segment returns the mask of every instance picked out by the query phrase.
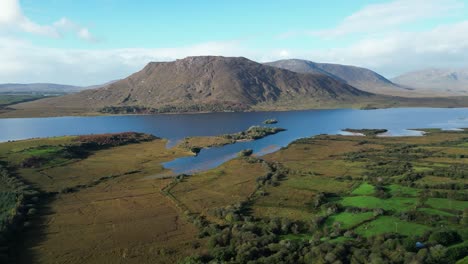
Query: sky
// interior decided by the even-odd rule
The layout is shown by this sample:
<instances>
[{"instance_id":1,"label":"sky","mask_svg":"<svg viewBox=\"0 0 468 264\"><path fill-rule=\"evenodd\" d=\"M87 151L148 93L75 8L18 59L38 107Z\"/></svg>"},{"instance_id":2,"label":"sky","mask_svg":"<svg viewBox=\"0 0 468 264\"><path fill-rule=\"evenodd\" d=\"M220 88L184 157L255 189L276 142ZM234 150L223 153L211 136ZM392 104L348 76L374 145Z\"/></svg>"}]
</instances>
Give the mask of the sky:
<instances>
[{"instance_id":1,"label":"sky","mask_svg":"<svg viewBox=\"0 0 468 264\"><path fill-rule=\"evenodd\" d=\"M167 61L202 55L241 56L260 62L294 58L323 62L354 65L369 68L389 78L406 72L428 68L468 68L468 0L402 0L386 1L356 0L351 1L335 0L322 1L304 0L273 1L259 0L170 0L0 0L0 83L23 83L46 82L85 86L99 84L125 77L145 66L149 61Z\"/></svg>"}]
</instances>

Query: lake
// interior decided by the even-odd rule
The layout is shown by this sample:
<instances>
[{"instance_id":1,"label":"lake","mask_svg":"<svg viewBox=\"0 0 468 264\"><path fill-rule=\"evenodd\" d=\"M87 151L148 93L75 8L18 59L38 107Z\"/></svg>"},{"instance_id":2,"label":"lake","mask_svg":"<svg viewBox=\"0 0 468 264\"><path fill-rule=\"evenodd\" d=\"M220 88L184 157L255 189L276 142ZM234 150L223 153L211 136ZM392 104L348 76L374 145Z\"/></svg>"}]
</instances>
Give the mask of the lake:
<instances>
[{"instance_id":1,"label":"lake","mask_svg":"<svg viewBox=\"0 0 468 264\"><path fill-rule=\"evenodd\" d=\"M168 147L175 145L177 141L189 136L208 136L238 132L244 130L253 125L261 125L264 120L274 118L278 120L279 124L269 125L285 128L286 131L255 141L238 143L221 147L202 150L198 156L183 157L163 164L175 173L189 173L213 168L234 157L240 151L247 148L252 149L256 155L267 154L287 145L295 139L321 134L338 134L344 128L384 128L389 130L389 134L394 136L407 135L419 135L419 131L412 131L407 129L426 128L438 128L447 129L468 128L468 108L395 108L393 109L363 110L347 109L294 111L280 112L213 113L199 114L143 115L121 116L75 117L27 118L0 119L0 141L17 140L29 138L131 131L148 133L161 137L169 139Z\"/></svg>"}]
</instances>

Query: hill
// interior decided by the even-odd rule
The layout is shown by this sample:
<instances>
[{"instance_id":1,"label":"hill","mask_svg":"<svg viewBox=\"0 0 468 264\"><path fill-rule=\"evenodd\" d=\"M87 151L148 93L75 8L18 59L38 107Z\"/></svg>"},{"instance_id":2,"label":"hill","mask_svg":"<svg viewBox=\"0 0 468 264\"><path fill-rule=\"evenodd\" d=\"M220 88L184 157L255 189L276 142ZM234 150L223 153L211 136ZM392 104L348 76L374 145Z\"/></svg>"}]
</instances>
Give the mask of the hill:
<instances>
[{"instance_id":1,"label":"hill","mask_svg":"<svg viewBox=\"0 0 468 264\"><path fill-rule=\"evenodd\" d=\"M410 72L399 76L392 79L395 83L416 88L418 90L429 90L440 93L451 94L468 95L468 68L462 69L437 69L434 68Z\"/></svg>"},{"instance_id":2,"label":"hill","mask_svg":"<svg viewBox=\"0 0 468 264\"><path fill-rule=\"evenodd\" d=\"M26 84L14 83L10 83L0 84L0 93L6 94L6 93L10 94L15 93L25 94L38 93L43 94L45 93L62 94L74 93L90 89L95 89L103 87L118 81L119 80L113 80L102 84L95 85L89 86L80 86L68 85L49 83L30 83Z\"/></svg>"},{"instance_id":3,"label":"hill","mask_svg":"<svg viewBox=\"0 0 468 264\"><path fill-rule=\"evenodd\" d=\"M323 74L304 74L265 65L240 57L199 56L187 58L170 62L151 62L140 71L126 78L110 84L101 88L88 90L75 94L41 100L15 106L14 108L26 108L85 109L95 111L101 111L105 109L114 113L151 111L160 112L189 112L239 110L245 111L257 106L288 104L307 100L307 104L324 106L333 105L352 104L359 101L361 97L372 97L372 94L357 89L341 81Z\"/></svg>"},{"instance_id":4,"label":"hill","mask_svg":"<svg viewBox=\"0 0 468 264\"><path fill-rule=\"evenodd\" d=\"M396 84L377 73L368 69L354 66L336 64L322 63L318 63L306 60L296 59L288 59L286 60L282 60L266 63L267 65L290 70L295 72L304 73L315 73L324 74L347 83L361 90L373 93L393 95L401 95L407 93L409 89Z\"/></svg>"},{"instance_id":5,"label":"hill","mask_svg":"<svg viewBox=\"0 0 468 264\"><path fill-rule=\"evenodd\" d=\"M28 84L10 83L0 84L0 93L69 93L78 92L82 90L86 89L86 87L81 87L77 86L67 85L48 83L32 83Z\"/></svg>"}]
</instances>

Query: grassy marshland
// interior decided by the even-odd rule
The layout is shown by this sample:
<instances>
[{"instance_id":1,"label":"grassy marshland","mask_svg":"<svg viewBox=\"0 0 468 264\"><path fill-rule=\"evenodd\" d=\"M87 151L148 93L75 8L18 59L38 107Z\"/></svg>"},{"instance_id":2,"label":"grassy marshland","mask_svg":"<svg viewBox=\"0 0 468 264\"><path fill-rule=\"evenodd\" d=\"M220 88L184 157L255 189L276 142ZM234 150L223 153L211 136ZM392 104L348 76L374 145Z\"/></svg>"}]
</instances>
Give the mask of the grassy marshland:
<instances>
[{"instance_id":1,"label":"grassy marshland","mask_svg":"<svg viewBox=\"0 0 468 264\"><path fill-rule=\"evenodd\" d=\"M190 154L185 148L166 149L164 140L141 135L135 140L119 144L96 146L97 137L89 140L96 148L86 149L85 155L70 155L68 147L86 144L84 138L68 137L20 141L0 144L0 159L16 179L40 193L35 213L25 218L29 227L23 230L24 242L17 247L23 253L18 257L21 263L77 262L98 263L108 262L143 263L200 263L212 261L231 263L453 263L466 257L468 249L468 199L466 190L468 186L468 131L453 132L430 130L423 137L384 137L320 136L298 140L276 152L259 158L243 154L217 168L190 176L180 175L174 178L160 178L165 172L159 163ZM16 206L17 198L6 193L2 198L2 213ZM2 191L16 193L15 186ZM39 161L27 162L32 157L40 157ZM194 137L193 145L202 145Z\"/></svg>"}]
</instances>

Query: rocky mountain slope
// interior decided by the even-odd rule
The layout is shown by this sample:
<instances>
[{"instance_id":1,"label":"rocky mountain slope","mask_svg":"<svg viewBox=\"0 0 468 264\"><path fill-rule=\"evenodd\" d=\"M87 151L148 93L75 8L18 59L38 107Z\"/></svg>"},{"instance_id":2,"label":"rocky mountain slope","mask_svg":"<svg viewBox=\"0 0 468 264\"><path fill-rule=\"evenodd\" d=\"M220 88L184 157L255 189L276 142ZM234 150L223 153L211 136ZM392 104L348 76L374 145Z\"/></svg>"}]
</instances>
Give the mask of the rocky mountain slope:
<instances>
[{"instance_id":1,"label":"rocky mountain slope","mask_svg":"<svg viewBox=\"0 0 468 264\"><path fill-rule=\"evenodd\" d=\"M375 72L365 68L338 64L318 63L310 61L297 59L289 59L285 60L282 60L266 63L266 65L272 66L289 70L300 73L318 73L327 75L336 79L341 80L361 90L376 93L395 95L403 92L408 89L393 83L381 75Z\"/></svg>"},{"instance_id":2,"label":"rocky mountain slope","mask_svg":"<svg viewBox=\"0 0 468 264\"><path fill-rule=\"evenodd\" d=\"M199 56L187 58L170 62L154 62L150 63L140 71L126 78L110 84L101 88L88 90L75 94L41 100L22 105L18 107L46 107L99 109L107 107L131 109L154 108L160 112L171 111L201 111L246 110L256 105L294 102L307 99L319 104L336 104L356 101L361 97L368 97L373 95L357 89L337 79L321 73L303 74L262 64L240 57Z\"/></svg>"}]
</instances>

